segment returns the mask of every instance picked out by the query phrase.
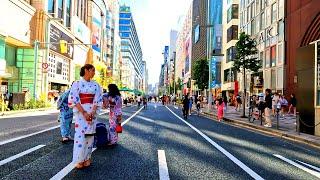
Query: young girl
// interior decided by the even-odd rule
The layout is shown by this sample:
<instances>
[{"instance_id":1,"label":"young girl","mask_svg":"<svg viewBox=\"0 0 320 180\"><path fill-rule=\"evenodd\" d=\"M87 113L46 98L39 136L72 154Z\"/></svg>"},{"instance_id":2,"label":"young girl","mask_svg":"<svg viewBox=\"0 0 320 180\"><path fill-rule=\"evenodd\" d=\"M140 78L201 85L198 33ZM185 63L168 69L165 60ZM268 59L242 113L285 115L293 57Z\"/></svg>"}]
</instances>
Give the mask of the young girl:
<instances>
[{"instance_id":1,"label":"young girl","mask_svg":"<svg viewBox=\"0 0 320 180\"><path fill-rule=\"evenodd\" d=\"M219 98L217 102L216 100L217 112L218 121L221 122L222 119L223 121L224 111L224 107L225 105L222 99L223 98Z\"/></svg>"}]
</instances>

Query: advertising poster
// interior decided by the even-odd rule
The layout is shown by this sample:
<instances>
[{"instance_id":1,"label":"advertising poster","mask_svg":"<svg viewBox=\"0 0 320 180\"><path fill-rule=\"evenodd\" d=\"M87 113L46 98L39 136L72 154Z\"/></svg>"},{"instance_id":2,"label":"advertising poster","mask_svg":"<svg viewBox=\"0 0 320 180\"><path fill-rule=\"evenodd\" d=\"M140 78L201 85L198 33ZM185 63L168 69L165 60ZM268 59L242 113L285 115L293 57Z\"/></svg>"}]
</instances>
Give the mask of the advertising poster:
<instances>
[{"instance_id":1,"label":"advertising poster","mask_svg":"<svg viewBox=\"0 0 320 180\"><path fill-rule=\"evenodd\" d=\"M191 49L191 39L189 35L185 43L185 73L188 73L190 70L190 65Z\"/></svg>"},{"instance_id":2,"label":"advertising poster","mask_svg":"<svg viewBox=\"0 0 320 180\"><path fill-rule=\"evenodd\" d=\"M98 6L94 4L93 3L92 14L93 17L92 22L92 47L95 51L100 52L101 50L101 39L102 29L101 24L102 26L100 10Z\"/></svg>"}]
</instances>

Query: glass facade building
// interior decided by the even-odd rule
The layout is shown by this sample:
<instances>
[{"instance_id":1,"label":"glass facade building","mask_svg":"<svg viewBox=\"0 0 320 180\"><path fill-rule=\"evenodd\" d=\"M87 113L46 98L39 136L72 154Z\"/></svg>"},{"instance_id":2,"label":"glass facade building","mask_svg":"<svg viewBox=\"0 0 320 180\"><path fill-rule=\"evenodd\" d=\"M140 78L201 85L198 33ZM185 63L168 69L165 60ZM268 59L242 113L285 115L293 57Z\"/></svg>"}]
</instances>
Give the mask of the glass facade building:
<instances>
[{"instance_id":1,"label":"glass facade building","mask_svg":"<svg viewBox=\"0 0 320 180\"><path fill-rule=\"evenodd\" d=\"M131 11L130 12L130 7L126 6L120 6L119 19L119 32L121 40L121 45L122 59L125 65L132 68L128 69L132 72L127 72L128 77L124 76L124 81L129 81L127 82L132 84L127 86L131 86L131 88L140 89L142 88L142 60L143 56L138 36L135 26ZM131 77L129 77L129 74L131 74ZM132 78L134 79L129 79Z\"/></svg>"}]
</instances>

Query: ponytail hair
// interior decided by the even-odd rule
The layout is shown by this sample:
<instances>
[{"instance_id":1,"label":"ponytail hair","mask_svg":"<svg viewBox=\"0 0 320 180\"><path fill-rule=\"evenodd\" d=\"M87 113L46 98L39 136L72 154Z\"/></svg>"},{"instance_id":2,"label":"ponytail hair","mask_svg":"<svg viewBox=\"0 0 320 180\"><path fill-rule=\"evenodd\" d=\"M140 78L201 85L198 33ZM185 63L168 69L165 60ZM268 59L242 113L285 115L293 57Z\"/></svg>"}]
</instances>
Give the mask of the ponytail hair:
<instances>
[{"instance_id":1,"label":"ponytail hair","mask_svg":"<svg viewBox=\"0 0 320 180\"><path fill-rule=\"evenodd\" d=\"M80 75L82 78L85 74L85 70L89 70L93 68L94 68L94 66L90 64L86 64L82 67L81 67L80 71Z\"/></svg>"}]
</instances>

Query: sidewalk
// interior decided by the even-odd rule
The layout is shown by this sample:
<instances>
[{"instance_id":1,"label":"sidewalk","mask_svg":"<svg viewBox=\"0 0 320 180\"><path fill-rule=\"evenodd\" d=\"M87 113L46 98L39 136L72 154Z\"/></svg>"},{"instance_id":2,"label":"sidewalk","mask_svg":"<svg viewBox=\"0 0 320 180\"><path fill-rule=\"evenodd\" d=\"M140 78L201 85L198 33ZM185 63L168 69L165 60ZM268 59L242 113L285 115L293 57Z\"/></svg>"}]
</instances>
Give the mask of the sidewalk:
<instances>
[{"instance_id":1,"label":"sidewalk","mask_svg":"<svg viewBox=\"0 0 320 180\"><path fill-rule=\"evenodd\" d=\"M279 129L276 128L276 124L277 122L276 117L272 117L272 128L263 127L264 123L264 119L261 126L261 120L256 120L252 123L248 122L248 118L241 118L242 114L242 110L238 113L233 106L229 106L224 114L224 122L249 129L250 129L264 133L270 134L294 141L307 144L320 149L320 137L303 133L296 132L296 116L287 116L279 118ZM207 107L204 107L201 114L211 119L216 120L216 109L211 109L209 113L207 111ZM246 109L246 116L248 116L248 109Z\"/></svg>"},{"instance_id":2,"label":"sidewalk","mask_svg":"<svg viewBox=\"0 0 320 180\"><path fill-rule=\"evenodd\" d=\"M48 107L46 108L40 108L34 109L18 110L7 111L1 112L0 110L0 118L6 116L10 115L21 114L30 112L34 112L45 111L56 110L56 108L54 107Z\"/></svg>"}]
</instances>

